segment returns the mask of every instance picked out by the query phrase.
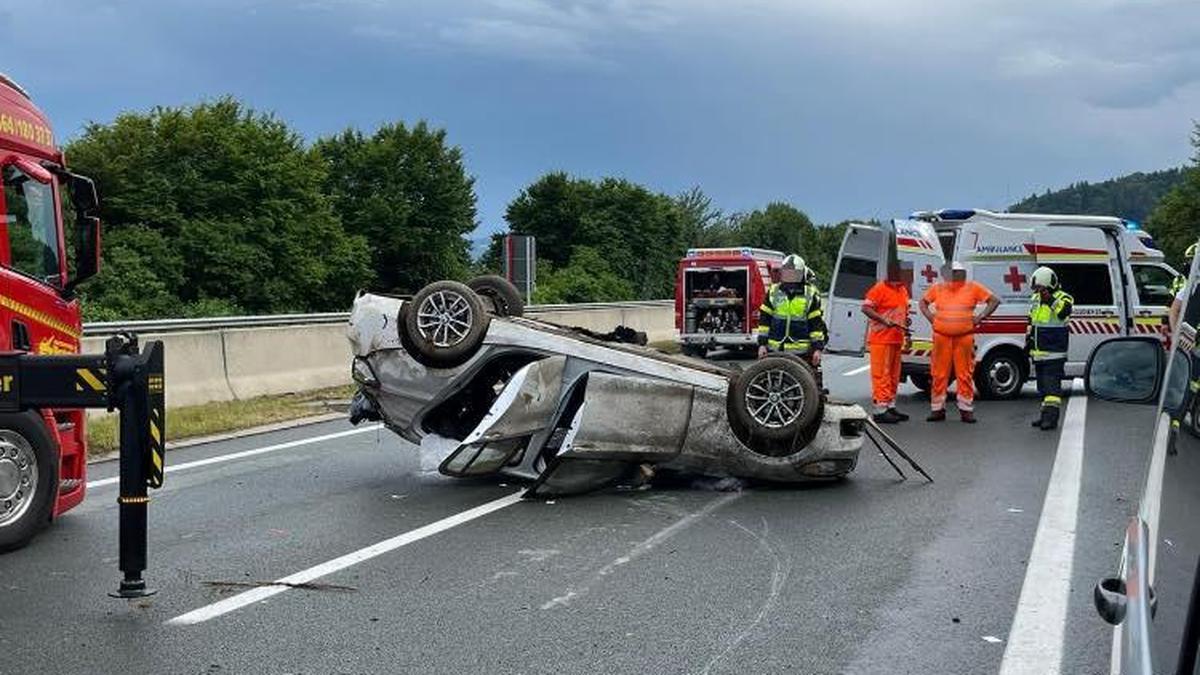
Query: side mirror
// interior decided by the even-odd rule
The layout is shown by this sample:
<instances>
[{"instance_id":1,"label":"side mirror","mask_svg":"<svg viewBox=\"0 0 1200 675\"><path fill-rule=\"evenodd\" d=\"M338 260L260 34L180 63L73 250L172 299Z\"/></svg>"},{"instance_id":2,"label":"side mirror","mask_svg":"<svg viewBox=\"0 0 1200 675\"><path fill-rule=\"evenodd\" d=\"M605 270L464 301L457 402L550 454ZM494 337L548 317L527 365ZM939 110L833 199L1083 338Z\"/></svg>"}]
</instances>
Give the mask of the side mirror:
<instances>
[{"instance_id":1,"label":"side mirror","mask_svg":"<svg viewBox=\"0 0 1200 675\"><path fill-rule=\"evenodd\" d=\"M99 201L94 182L89 178L75 174L70 174L69 179L72 200L79 214L96 215L94 211L99 207Z\"/></svg>"},{"instance_id":2,"label":"side mirror","mask_svg":"<svg viewBox=\"0 0 1200 675\"><path fill-rule=\"evenodd\" d=\"M81 283L94 276L99 271L100 261L100 250L101 226L99 218L94 216L81 216L78 220L76 233L74 257L74 270L65 287L66 292L71 293Z\"/></svg>"},{"instance_id":3,"label":"side mirror","mask_svg":"<svg viewBox=\"0 0 1200 675\"><path fill-rule=\"evenodd\" d=\"M1130 403L1156 403L1162 385L1166 363L1166 353L1160 340L1155 337L1125 337L1102 342L1092 353L1088 360L1085 375L1086 390L1089 395L1105 400Z\"/></svg>"}]
</instances>

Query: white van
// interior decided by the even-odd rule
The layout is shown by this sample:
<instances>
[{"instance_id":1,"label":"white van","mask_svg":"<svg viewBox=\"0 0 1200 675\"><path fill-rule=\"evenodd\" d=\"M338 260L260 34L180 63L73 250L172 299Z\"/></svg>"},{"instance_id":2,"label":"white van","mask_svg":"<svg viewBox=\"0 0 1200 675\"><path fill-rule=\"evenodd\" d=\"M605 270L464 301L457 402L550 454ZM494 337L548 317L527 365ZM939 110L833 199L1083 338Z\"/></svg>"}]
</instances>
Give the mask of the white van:
<instances>
[{"instance_id":1,"label":"white van","mask_svg":"<svg viewBox=\"0 0 1200 675\"><path fill-rule=\"evenodd\" d=\"M919 388L929 390L929 355L932 345L932 328L917 309L917 301L941 276L947 259L965 263L969 278L982 283L1002 301L999 310L981 325L976 337L976 387L983 398L1015 398L1033 369L1023 350L1033 270L1045 264L1057 273L1063 288L1076 299L1070 324L1071 340L1066 373L1070 377L1081 376L1089 354L1102 341L1120 335L1157 334L1169 342L1167 315L1172 298L1170 287L1176 274L1148 234L1129 222L1114 217L996 213L978 209L920 212L885 225L851 225L847 228L835 272L827 317L830 353L861 355L865 349L866 319L859 309L867 288L885 276L889 254L914 264L910 321L913 338L903 357L902 373Z\"/></svg>"}]
</instances>

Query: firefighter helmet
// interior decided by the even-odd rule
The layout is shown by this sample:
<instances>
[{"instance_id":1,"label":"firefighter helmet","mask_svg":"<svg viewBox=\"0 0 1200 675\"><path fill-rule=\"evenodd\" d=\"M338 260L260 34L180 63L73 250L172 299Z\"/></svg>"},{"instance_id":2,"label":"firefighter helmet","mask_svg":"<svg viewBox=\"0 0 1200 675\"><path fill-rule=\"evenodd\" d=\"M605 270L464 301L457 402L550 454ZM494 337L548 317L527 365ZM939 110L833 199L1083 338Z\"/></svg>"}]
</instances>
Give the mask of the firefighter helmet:
<instances>
[{"instance_id":1,"label":"firefighter helmet","mask_svg":"<svg viewBox=\"0 0 1200 675\"><path fill-rule=\"evenodd\" d=\"M1189 259L1194 258L1196 254L1198 244L1200 244L1200 241L1199 241L1189 246L1185 251L1185 257Z\"/></svg>"},{"instance_id":2,"label":"firefighter helmet","mask_svg":"<svg viewBox=\"0 0 1200 675\"><path fill-rule=\"evenodd\" d=\"M1036 269L1032 276L1032 286L1035 288L1042 288L1057 289L1059 285L1058 277L1054 271L1047 267L1043 266Z\"/></svg>"},{"instance_id":3,"label":"firefighter helmet","mask_svg":"<svg viewBox=\"0 0 1200 675\"><path fill-rule=\"evenodd\" d=\"M780 267L780 281L783 283L800 283L808 280L808 268L804 260L799 255L793 254L789 254L782 261Z\"/></svg>"}]
</instances>

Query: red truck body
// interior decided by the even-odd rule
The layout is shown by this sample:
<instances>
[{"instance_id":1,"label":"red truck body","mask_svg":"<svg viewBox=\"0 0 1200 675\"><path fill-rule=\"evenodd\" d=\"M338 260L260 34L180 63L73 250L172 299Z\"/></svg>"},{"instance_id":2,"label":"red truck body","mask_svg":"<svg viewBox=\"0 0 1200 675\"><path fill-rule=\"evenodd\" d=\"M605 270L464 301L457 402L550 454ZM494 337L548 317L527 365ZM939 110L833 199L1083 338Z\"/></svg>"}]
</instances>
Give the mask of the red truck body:
<instances>
[{"instance_id":1,"label":"red truck body","mask_svg":"<svg viewBox=\"0 0 1200 675\"><path fill-rule=\"evenodd\" d=\"M709 248L691 249L679 263L675 299L675 321L683 351L689 355L702 356L713 348L746 349L754 347L757 339L755 331L760 307L784 257L782 252L746 247L736 248Z\"/></svg>"},{"instance_id":2,"label":"red truck body","mask_svg":"<svg viewBox=\"0 0 1200 675\"><path fill-rule=\"evenodd\" d=\"M73 181L80 178L67 173L62 152L56 147L48 120L19 86L0 74L0 170L4 179L0 198L0 350L46 354L78 353L82 344L80 300L72 291L74 284L95 272L95 260L81 265L78 258L71 258L74 271L68 269L67 246L79 231L64 228L64 213L77 224L82 216L71 206ZM80 503L84 498L86 482L86 424L83 410L45 410L39 412L53 443L57 444L57 477L50 514L54 518ZM86 250L90 255L98 255L98 221L91 219L95 227Z\"/></svg>"}]
</instances>

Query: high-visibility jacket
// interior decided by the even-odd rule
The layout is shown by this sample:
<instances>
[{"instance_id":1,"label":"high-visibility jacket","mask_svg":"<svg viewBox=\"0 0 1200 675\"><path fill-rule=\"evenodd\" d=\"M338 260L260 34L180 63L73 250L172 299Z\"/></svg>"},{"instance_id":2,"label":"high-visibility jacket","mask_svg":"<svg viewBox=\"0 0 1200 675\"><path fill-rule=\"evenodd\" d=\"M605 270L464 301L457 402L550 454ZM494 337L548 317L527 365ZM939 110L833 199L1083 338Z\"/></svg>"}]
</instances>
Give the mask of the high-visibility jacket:
<instances>
[{"instance_id":1,"label":"high-visibility jacket","mask_svg":"<svg viewBox=\"0 0 1200 675\"><path fill-rule=\"evenodd\" d=\"M777 283L769 288L763 303L759 309L758 343L774 350L780 349L800 353L823 349L826 339L826 330L819 292L813 284L795 285L790 292Z\"/></svg>"},{"instance_id":2,"label":"high-visibility jacket","mask_svg":"<svg viewBox=\"0 0 1200 675\"><path fill-rule=\"evenodd\" d=\"M1172 296L1178 295L1180 291L1183 290L1187 283L1187 277L1184 275L1176 275L1172 281L1170 288L1170 292Z\"/></svg>"},{"instance_id":3,"label":"high-visibility jacket","mask_svg":"<svg viewBox=\"0 0 1200 675\"><path fill-rule=\"evenodd\" d=\"M1068 323L1074 301L1071 295L1060 289L1054 291L1048 304L1042 301L1041 293L1036 293L1032 295L1027 334L1027 342L1030 354L1034 361L1061 359L1066 359L1069 343L1069 328Z\"/></svg>"}]
</instances>

